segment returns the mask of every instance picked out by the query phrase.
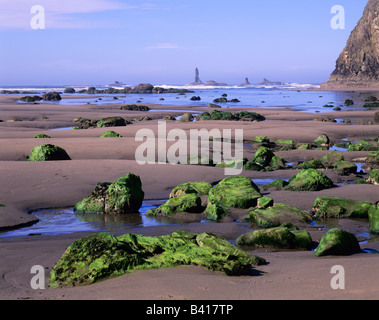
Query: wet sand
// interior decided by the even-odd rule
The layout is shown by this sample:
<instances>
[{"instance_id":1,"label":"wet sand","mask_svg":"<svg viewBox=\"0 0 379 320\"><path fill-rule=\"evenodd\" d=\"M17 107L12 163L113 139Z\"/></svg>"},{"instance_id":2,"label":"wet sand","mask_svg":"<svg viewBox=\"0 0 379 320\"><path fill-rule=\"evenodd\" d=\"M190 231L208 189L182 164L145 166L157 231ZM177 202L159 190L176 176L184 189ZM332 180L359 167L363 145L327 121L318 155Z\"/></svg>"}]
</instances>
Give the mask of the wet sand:
<instances>
[{"instance_id":1,"label":"wet sand","mask_svg":"<svg viewBox=\"0 0 379 320\"><path fill-rule=\"evenodd\" d=\"M93 191L95 184L101 181L112 181L130 172L140 175L146 200L167 199L172 188L181 183L189 181L205 181L214 182L225 178L224 169L200 166L157 164L140 166L135 161L135 149L141 143L134 140L136 132L142 128L148 128L156 132L158 120L168 113L178 117L185 110L204 111L204 108L189 106L174 106L148 105L153 109L160 109L160 112L123 111L116 105L94 105L72 106L48 104L16 104L17 96L0 96L0 140L0 172L2 179L0 186L0 211L0 228L4 230L32 224L37 221L28 211L43 208L55 208L70 207ZM268 265L257 267L253 276L231 277L192 266L161 270L140 271L86 287L58 289L32 290L30 286L30 266L41 265L45 267L47 280L49 272L68 246L75 240L88 233L79 233L51 236L38 235L29 237L0 239L0 299L174 299L379 299L378 276L378 254L362 253L347 257L332 257L318 258L311 252L263 250L253 252L269 261ZM266 121L257 123L220 121L207 121L187 123L167 121L167 130L181 128L187 132L191 129L244 129L244 139L247 145L255 136L266 135L272 140L289 139L303 143L309 143L325 132L334 143L346 138L352 141L378 136L378 125L351 125L312 121L316 117L324 117L329 114L310 114L289 109L249 109L267 117ZM272 191L268 194L277 202L287 203L304 210L310 210L315 199L322 195L339 196L374 202L379 200L378 185L344 185L332 189L315 192ZM111 128L121 134L123 138L100 139L99 136L110 128L53 131L49 129L75 126L74 118L82 117L98 119L110 116L121 116L127 120L146 115L153 117L152 121L134 122L131 126ZM232 240L249 229L247 225L228 221L224 223L190 223L180 228L196 232L212 232ZM55 144L65 149L72 161L44 162L27 162L24 156L29 154L33 147L43 143ZM290 162L323 157L328 151L314 150L292 150L275 152ZM333 265L343 265L346 271L346 290L332 290L330 286L331 275L330 270ZM255 179L272 178L290 178L297 170L281 170L272 172L245 171L241 174ZM373 117L375 111L363 110L332 113L334 117L351 119L357 123L366 122ZM167 234L176 230L178 226L159 226L123 231L153 235ZM358 233L367 229L367 222L341 221L340 225L352 232ZM326 230L317 227L307 226L313 240L318 241ZM351 160L365 157L367 152L344 152L345 160ZM369 242L361 246L379 250L379 242ZM33 139L37 133L49 134L53 139ZM253 149L245 148L245 157L252 159ZM328 170L324 172L334 180L342 179ZM13 117L23 121L6 122ZM236 112L241 110L234 108L226 111ZM165 112L166 108L179 112ZM41 115L49 118L41 121Z\"/></svg>"}]
</instances>

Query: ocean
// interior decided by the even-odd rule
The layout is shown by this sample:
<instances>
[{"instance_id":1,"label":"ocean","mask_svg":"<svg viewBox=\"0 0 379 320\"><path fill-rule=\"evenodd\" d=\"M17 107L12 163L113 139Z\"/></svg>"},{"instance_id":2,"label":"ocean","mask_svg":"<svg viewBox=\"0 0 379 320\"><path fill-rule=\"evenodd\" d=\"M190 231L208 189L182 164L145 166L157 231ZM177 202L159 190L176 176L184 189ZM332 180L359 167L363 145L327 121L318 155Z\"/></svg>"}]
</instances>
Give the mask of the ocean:
<instances>
[{"instance_id":1,"label":"ocean","mask_svg":"<svg viewBox=\"0 0 379 320\"><path fill-rule=\"evenodd\" d=\"M343 110L353 110L362 108L368 96L376 94L372 92L348 92L320 91L318 85L304 84L290 84L275 86L262 86L254 85L246 87L232 86L212 86L167 85L153 85L165 88L187 89L195 92L182 95L176 93L154 94L98 94L88 97L88 94L64 94L68 97L56 103L64 105L80 105L89 103L94 105L115 104L150 103L168 106L180 106L189 105L203 107L213 102L214 99L219 98L225 93L228 100L237 99L241 102L217 103L224 107L234 108L232 107L277 108L292 108L301 111L314 113L319 112L333 112L333 107L339 107ZM15 90L33 92L33 94L38 95L53 91L64 93L63 92L66 88L71 87L78 91L90 87L83 85L63 85L61 86L4 86L0 88L0 92L3 90ZM354 101L354 105L344 106L345 99L350 99ZM109 88L108 86L101 85L93 86L102 90ZM198 96L201 100L197 101L189 100L193 96ZM323 107L328 104L330 107ZM50 103L41 101L40 103ZM378 98L379 93L376 93Z\"/></svg>"}]
</instances>

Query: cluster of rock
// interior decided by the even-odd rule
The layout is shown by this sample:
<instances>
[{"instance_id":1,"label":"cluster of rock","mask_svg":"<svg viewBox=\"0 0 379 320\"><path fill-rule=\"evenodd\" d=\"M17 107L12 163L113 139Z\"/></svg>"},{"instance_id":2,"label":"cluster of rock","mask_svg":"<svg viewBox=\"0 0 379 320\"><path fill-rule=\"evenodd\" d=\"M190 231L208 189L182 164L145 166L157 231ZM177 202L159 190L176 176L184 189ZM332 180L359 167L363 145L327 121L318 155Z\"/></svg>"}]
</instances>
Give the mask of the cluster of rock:
<instances>
[{"instance_id":1,"label":"cluster of rock","mask_svg":"<svg viewBox=\"0 0 379 320\"><path fill-rule=\"evenodd\" d=\"M134 234L127 234L117 237L107 233L98 233L78 240L69 246L50 274L50 285L55 287L85 285L140 269L165 268L180 265L196 265L217 271L222 271L229 275L249 274L254 266L266 263L266 261L243 250L244 247L254 248L266 248L312 250L316 256L335 255L346 255L362 252L357 239L352 233L336 228L326 232L319 243L313 241L309 233L304 228L315 219L337 218L368 218L372 233L379 232L379 204L336 197L320 197L315 200L312 209L312 216L306 212L295 207L279 203L274 203L273 199L262 195L252 180L243 176L234 176L222 180L214 185L204 181L183 183L172 190L168 201L157 208L149 210L146 214L152 216L174 216L180 213L195 215L204 214L207 219L218 221L237 209L244 213L243 220L257 224L259 229L240 235L236 241L236 246L224 239L209 233L197 234L180 231L165 236L151 237ZM99 183L91 195L76 204L74 209L77 214L124 214L137 213L142 205L144 194L140 177L130 173L113 183ZM292 180L307 179L315 173L316 169L305 169ZM317 184L325 177L314 175ZM296 184L297 190L305 190ZM319 190L311 187L306 190Z\"/></svg>"},{"instance_id":2,"label":"cluster of rock","mask_svg":"<svg viewBox=\"0 0 379 320\"><path fill-rule=\"evenodd\" d=\"M62 99L59 93L57 92L51 92L44 94L42 97L37 95L31 96L25 96L20 98L20 101L27 102L35 102L43 100L44 101L59 101Z\"/></svg>"},{"instance_id":3,"label":"cluster of rock","mask_svg":"<svg viewBox=\"0 0 379 320\"><path fill-rule=\"evenodd\" d=\"M186 89L165 88L161 87L155 87L151 84L148 83L144 84L140 84L134 87L125 87L122 89L117 89L112 87L105 89L98 89L95 87L91 87L77 91L77 93L86 94L153 94L176 93L189 93L194 92ZM65 93L75 93L75 90L72 88L67 88L65 89L71 91Z\"/></svg>"},{"instance_id":4,"label":"cluster of rock","mask_svg":"<svg viewBox=\"0 0 379 320\"><path fill-rule=\"evenodd\" d=\"M196 118L197 121L206 120L219 120L240 121L254 121L258 122L267 120L265 118L265 117L257 113L244 111L236 113L225 112L225 111L214 110L211 112L205 112L201 114L199 114Z\"/></svg>"}]
</instances>

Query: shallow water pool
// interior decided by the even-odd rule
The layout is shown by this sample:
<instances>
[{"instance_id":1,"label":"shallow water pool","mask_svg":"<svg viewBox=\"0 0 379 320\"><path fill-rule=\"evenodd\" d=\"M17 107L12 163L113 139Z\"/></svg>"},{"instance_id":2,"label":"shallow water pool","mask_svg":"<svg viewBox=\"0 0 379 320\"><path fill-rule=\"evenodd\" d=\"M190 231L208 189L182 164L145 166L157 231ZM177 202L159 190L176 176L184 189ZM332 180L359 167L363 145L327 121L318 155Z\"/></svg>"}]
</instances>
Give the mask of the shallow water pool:
<instances>
[{"instance_id":1,"label":"shallow water pool","mask_svg":"<svg viewBox=\"0 0 379 320\"><path fill-rule=\"evenodd\" d=\"M75 214L72 208L46 209L37 210L30 213L41 220L34 225L27 227L5 232L0 232L0 238L39 235L54 235L65 234L84 231L105 232L121 231L124 229L148 227L162 225L175 224L177 223L171 223L166 220L160 220L154 217L149 217L144 214L150 209L157 207L166 201L144 201L139 213L135 214L120 215L86 214Z\"/></svg>"}]
</instances>

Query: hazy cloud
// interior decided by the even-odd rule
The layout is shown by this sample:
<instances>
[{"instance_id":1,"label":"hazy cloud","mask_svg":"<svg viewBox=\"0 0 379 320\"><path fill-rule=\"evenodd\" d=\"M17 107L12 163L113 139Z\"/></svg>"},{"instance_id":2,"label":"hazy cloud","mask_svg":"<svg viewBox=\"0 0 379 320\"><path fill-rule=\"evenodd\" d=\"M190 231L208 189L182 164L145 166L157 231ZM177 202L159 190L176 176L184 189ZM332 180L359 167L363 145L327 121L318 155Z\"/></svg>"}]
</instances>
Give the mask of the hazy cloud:
<instances>
[{"instance_id":1,"label":"hazy cloud","mask_svg":"<svg viewBox=\"0 0 379 320\"><path fill-rule=\"evenodd\" d=\"M75 28L88 27L88 22L81 16L80 20L76 15L80 14L102 12L114 10L125 10L139 8L136 6L128 5L119 1L113 0L33 0L0 0L0 29L30 29L30 22L34 14L31 12L31 8L35 5L39 5L43 7L45 11L46 28L58 29L63 28Z\"/></svg>"},{"instance_id":2,"label":"hazy cloud","mask_svg":"<svg viewBox=\"0 0 379 320\"><path fill-rule=\"evenodd\" d=\"M163 49L177 49L181 48L176 44L172 43L161 43L153 46L149 46L145 48L146 50Z\"/></svg>"}]
</instances>

